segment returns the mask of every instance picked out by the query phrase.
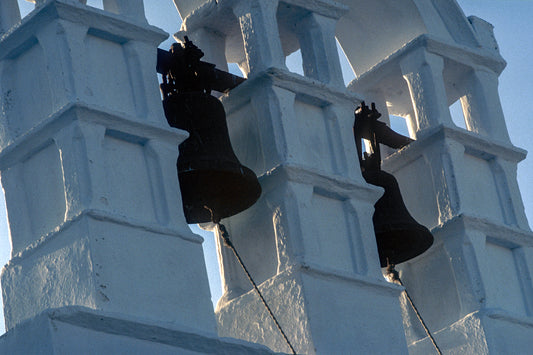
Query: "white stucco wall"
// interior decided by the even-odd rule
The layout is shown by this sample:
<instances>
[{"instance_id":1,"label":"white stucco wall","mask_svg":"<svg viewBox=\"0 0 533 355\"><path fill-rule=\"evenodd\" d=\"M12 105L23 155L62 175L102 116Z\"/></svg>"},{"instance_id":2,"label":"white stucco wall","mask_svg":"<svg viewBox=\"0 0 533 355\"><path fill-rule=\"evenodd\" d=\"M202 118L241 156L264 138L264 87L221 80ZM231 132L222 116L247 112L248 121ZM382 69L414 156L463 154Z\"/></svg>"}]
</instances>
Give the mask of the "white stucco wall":
<instances>
[{"instance_id":1,"label":"white stucco wall","mask_svg":"<svg viewBox=\"0 0 533 355\"><path fill-rule=\"evenodd\" d=\"M482 140L476 141L475 139L467 145L467 153L464 157L463 164L473 171L480 175L475 184L471 183L467 183L459 188L459 195L462 203L461 212L466 213L475 217L485 218L495 223L493 227L492 223L484 229L492 228L492 232L474 233L467 234L469 242L474 244L470 256L476 256L479 261L478 265L468 264L472 267L479 267L481 276L480 279L484 286L484 294L486 297L486 307L491 308L501 308L505 311L502 313L473 314L461 319L461 322L466 323L472 319L474 323L478 321L478 316L485 324L484 328L480 326L478 334L483 337L485 333L490 335L493 348L507 351L512 349L513 344L517 346L522 346L518 340L513 343L505 341L496 334L498 330L501 334L510 333L512 328L509 324L514 324L520 327L524 324L529 324L527 320L510 317L504 312L509 312L513 314L528 314L531 301L526 294L525 299L522 293L524 289L523 276L520 276L530 268L527 260L530 260L531 256L528 250L524 249L517 250L517 245L522 247L519 241L527 237L527 233L524 233L518 230L512 232L515 234L509 234L509 230L500 227L501 224L506 225L510 224L526 230L528 229L523 215L520 215L520 211L512 210L520 207L521 201L516 189L509 192L498 188L502 183L503 179L515 179L513 172L512 160L522 154L521 151L510 149L506 152L507 158L496 162L488 160L484 154L479 153L480 149L484 149L482 145L489 145L490 140ZM343 45L348 57L352 59L352 65L358 73L363 73L369 70L383 55L387 51L393 52L396 50L401 50L404 43L400 44L408 39L414 38L418 30L422 32L426 31L433 35L437 35L437 39L446 42L456 42L463 45L476 47L476 43L473 39L471 32L460 32L461 26L464 26L466 20L460 13L456 16L451 12L451 18L440 20L430 24L427 19L435 15L435 8L438 11L447 11L443 6L444 2L438 2L431 11L431 15L423 20L416 26L409 27L404 31L398 31L394 34L398 36L391 36L393 29L390 25L391 21L385 21L387 25L384 26L378 22L371 23L366 28L371 29L366 32L361 32L363 37L356 41L345 28L339 39ZM292 111L297 119L295 125L307 127L309 132L316 132L307 136L296 136L299 145L312 147L313 149L305 149L300 150L296 149L292 157L293 161L297 161L305 166L325 172L343 173L343 163L345 169L350 170L346 167L348 163L339 158L339 150L335 150L335 146L331 141L331 136L329 136L330 141L326 142L320 142L320 133L324 131L324 127L317 125L311 125L307 123L312 120L317 122L325 118L334 120L344 116L340 111L334 112L323 110L320 103L317 106L317 101L308 99L314 95L309 87L304 90L301 89L305 86L300 79L294 76L287 76L279 75L277 79L291 83L282 90L277 90L276 94L268 97L277 99L285 104L284 110L293 105ZM332 198L329 193L324 194L324 191L313 191L312 196L304 207L304 210L309 209L316 212L310 214L303 219L305 224L309 226L316 222L318 230L322 233L323 238L308 239L303 240L306 249L310 253L304 257L305 260L318 265L328 259L327 264L335 269L346 271L360 270L362 264L357 264L363 257L359 255L354 256L343 249L339 251L332 245L321 245L322 241L327 238L328 233L332 233L340 245L343 241L342 235L358 234L352 231L358 228L348 225L328 224L329 219L337 218L344 213L344 205L339 202L338 198ZM69 207L60 203L46 206L47 197L52 200L58 201L58 199L53 199L53 197L60 193L59 188L53 189L47 188L47 196L43 196L42 200L36 200L36 203L31 206L33 212L37 213L46 208L50 207L45 211L49 214L43 214L34 220L32 225L28 226L21 222L19 227L14 223L12 228L22 230L27 227L27 232L21 232L22 238L17 239L14 245L15 251L20 250L32 242L32 234L37 233L42 233L51 228L54 223L60 221L65 215ZM54 162L58 162L59 158L49 146L45 145L34 158L29 159L22 169L15 173L23 177L21 181L24 181L24 177L31 179L32 171L46 171L40 175L45 176L41 182L45 187L55 186L59 186L54 176L59 174L57 165L51 165L47 164L43 165L42 160L48 160ZM257 166L258 170L268 166L268 160L261 162L261 159L255 159L253 154L263 154L263 158L265 158L264 152L257 148L256 142L248 142L250 149L247 149L247 141L246 134L250 133L249 128L253 131L254 127L246 127L240 134L238 130L243 128L242 124L234 124L233 133L239 143L236 150L243 155L245 160L253 163L260 162ZM428 180L420 176L421 183L411 182L409 177L412 173L412 167L402 166L402 159L411 160L411 155L416 155L416 147L395 158L389 165L398 171L400 181L402 179L402 170L405 177L401 183L403 191L419 190L422 186L429 194L435 194L430 187L424 185L423 180ZM116 196L110 193L109 197L114 201L123 196L128 198L117 205L111 204L111 208L132 216L135 218L151 217L156 218L161 218L160 212L154 212L153 215L141 213L136 209L131 207L136 201L149 199L150 192L146 191L129 195L129 190L126 188L120 196ZM419 216L431 226L436 227L441 223L446 221L446 215L441 213L444 206L438 202L423 208L415 204L411 201L417 200L410 197L406 198L408 205L413 205L412 209L413 213ZM451 285L454 282L447 279L452 270L453 265L448 268L440 268L438 273L429 272L434 261L430 259L434 256L438 256L440 251L444 253L452 253L456 245L452 243L437 246L442 250L434 250L426 259L429 266L425 269L428 279L435 279L435 275L439 275L438 278L444 284L448 280ZM442 316L438 314L429 314L428 317L432 326L439 327L445 326L454 320L453 316L460 317L464 316L465 306L464 300L460 298L465 295L460 292L456 299L451 290L452 295L448 299L452 305L450 308L464 308L455 315L448 314L448 318ZM118 95L118 100L112 100L113 105L112 109L125 112L131 114L135 114L134 106L137 104L133 102L128 102L129 95L124 96L124 100L121 99L121 94L117 91L113 91L110 96L97 94L90 100L99 105L105 105L108 99L114 95ZM335 68L334 60L329 59L315 68L307 66L303 73L319 81L330 80L327 78L337 78L329 83L339 85L338 74L329 77L322 74L334 72ZM241 62L241 67L246 74L260 73L262 69L272 66L284 67L283 60L274 58L267 64L260 61L251 63L252 65ZM265 264L259 263L252 265L252 268L256 267L260 279L266 279L277 271L275 258L267 259ZM48 110L58 103L43 100L42 105L38 107L19 105L18 110L27 116L32 116L44 110ZM424 306L425 300L424 287L416 287L416 280L409 280L409 276L406 276L408 283L411 282L408 287L412 287L415 295ZM368 12L356 13L354 19L358 16L370 16L370 13L382 11L383 19L386 19L398 12L392 13L389 8L384 9L370 8ZM9 75L13 76L12 82L15 83L15 79L19 77L19 73L23 70L24 65L16 64L20 66L10 67L4 72L4 76L9 79ZM415 270L417 275L423 274L423 269L424 261L404 267L402 271L407 275ZM11 118L12 125L16 128L13 132L13 137L17 137L17 130L21 131L30 127L34 123L30 122L18 122L13 118ZM369 40L372 45L378 43L377 47L372 47L362 55L357 51L360 40ZM423 7L421 2L405 2L405 5L402 9L404 17L413 13L408 10L416 7L419 9ZM123 144L115 144L116 137L113 136L110 143L105 144L111 154L107 154L113 161L113 156L112 152L119 150ZM505 297L502 292L499 286L503 281L509 284L509 289L514 290L513 297ZM417 165L420 170L427 172L428 168L427 163L431 158L426 157L425 162L412 159L411 164ZM446 344L454 344L454 334L444 331L439 334ZM231 109L229 114L233 116L234 122L242 122L246 121L241 117L246 117L246 113L239 115L237 108ZM292 186L290 190L294 192L294 196L303 196L307 194L306 189L301 186L296 187ZM406 76L407 68L416 67L416 63L412 64L408 61L403 60L400 66ZM190 3L181 2L182 11L182 15L191 13L192 8ZM473 137L466 135L456 134L451 138L460 140L459 144ZM323 206L328 204L329 217L327 222L323 220L324 214L320 213L320 209L325 207ZM411 351L415 351L424 352L425 346L422 342L411 347ZM378 33L390 42L377 39L370 41L369 34ZM502 208L496 208L497 204L501 204L502 199L507 200L504 196L509 196L514 202L509 202ZM225 101L227 105L236 107L242 104L238 99L233 99L235 103L230 99ZM316 21L316 25L325 31L329 28L327 22ZM458 144L453 143L455 158L459 157L461 152ZM254 303L245 300L240 305L239 310L243 310ZM447 238L449 231L443 230L438 230L437 235L441 238ZM411 335L408 335L408 341L416 341L418 336L415 331L412 331ZM311 302L317 310L325 310L321 302ZM470 287L469 282L456 282L453 286L457 286ZM59 299L52 294L49 299L45 298L43 302L49 300L51 304ZM482 261L485 260L496 260L497 258L499 267L495 269L493 263ZM464 178L468 179L469 173L462 172L456 175L460 178ZM42 92L46 91L46 85L37 81L37 86L42 88ZM428 126L431 125L430 119L439 120L441 119L434 116L429 115ZM307 284L309 288L314 288L315 281L308 281ZM250 43L245 43L249 52L253 52L255 47L247 45ZM488 132L480 132L490 137L494 138L489 128ZM496 100L498 96L494 96L486 102L489 104ZM271 226L265 225L265 233L270 233ZM312 301L317 294L310 294L306 296ZM267 51L273 43L263 43ZM387 64L393 63L399 58L391 58ZM349 296L340 303L345 304L349 303ZM269 209L268 202L259 208ZM480 82L487 79L482 77L474 78ZM461 348L462 344L460 344L455 348L464 350L469 347ZM282 218L284 215L276 214L273 218ZM451 162L454 169L461 168L461 166L453 166L456 162ZM117 72L112 71L106 76L110 77ZM39 185L34 185L31 187L39 191ZM256 103L256 110L264 106ZM348 120L340 125L348 127ZM413 323L406 322L407 330ZM125 163L119 158L115 157L115 161ZM322 49L317 46L312 49L317 51ZM347 175L354 176L353 171L349 171ZM449 210L450 216L454 213L453 208ZM129 166L125 165L121 170L127 170ZM309 95L302 101L302 95ZM445 63L445 67L449 69L449 63ZM505 238L497 234L499 233L505 234ZM320 329L317 334L325 334ZM343 40L342 36L348 36L348 39ZM475 128L469 130L479 133ZM445 84L444 90L450 90ZM408 196L414 196L414 193L408 193ZM123 288L119 282L117 288ZM428 309L431 309L431 304L428 302ZM228 329L232 327L231 322L229 322ZM312 234L313 232L308 231L304 234ZM448 101L443 104L446 109ZM374 298L368 294L367 299ZM243 337L248 337L250 334L244 334ZM362 23L361 19L357 19L358 23ZM332 129L329 125L325 130ZM252 91L252 85L247 88ZM280 254L284 259L286 254ZM262 267L268 263L268 268ZM11 271L11 274L16 274L16 271ZM6 274L6 279L12 276ZM318 341L320 341L320 336L316 336ZM342 25L337 28L343 30ZM294 92L296 92L296 99L294 99ZM510 164L506 159L510 157ZM108 241L109 246L114 243ZM439 292L434 290L436 294L442 294ZM241 331L237 326L237 333ZM35 53L32 55L40 55L40 53ZM112 53L114 48L109 48ZM496 138L501 141L501 136ZM9 137L4 143L9 142ZM386 47L383 43L389 43ZM321 70L313 72L317 68ZM319 139L313 139L314 135ZM335 159L329 159L332 155ZM234 231L240 228L234 227ZM517 273L517 266L518 264L518 271L522 273ZM473 224L479 223L474 220ZM66 256L72 255L67 252ZM464 335L470 334L465 331ZM357 70L359 64L361 69ZM18 103L23 100L19 98ZM50 169L50 166L57 169ZM123 73L124 77L128 73ZM467 109L469 105L464 105ZM424 121L419 119L419 123ZM111 166L116 166L112 162ZM478 224L475 228L480 228ZM409 314L404 316L409 318ZM450 75L449 71L445 74ZM316 43L307 43L313 45ZM459 70L458 73L464 73ZM495 110L489 110L491 113ZM347 145L348 139L345 139ZM235 222L236 225L241 222ZM525 287L526 292L529 289ZM230 334L234 336L235 332ZM299 208L292 207L296 210ZM77 246L75 249L80 250ZM455 32L458 28L459 32ZM323 68L324 72L320 72ZM490 176L494 174L494 178ZM226 321L222 320L222 324ZM351 111L347 109L346 112ZM140 276L142 279L142 272ZM456 303L452 302L454 299ZM460 328L458 324L455 325Z\"/></svg>"}]
</instances>

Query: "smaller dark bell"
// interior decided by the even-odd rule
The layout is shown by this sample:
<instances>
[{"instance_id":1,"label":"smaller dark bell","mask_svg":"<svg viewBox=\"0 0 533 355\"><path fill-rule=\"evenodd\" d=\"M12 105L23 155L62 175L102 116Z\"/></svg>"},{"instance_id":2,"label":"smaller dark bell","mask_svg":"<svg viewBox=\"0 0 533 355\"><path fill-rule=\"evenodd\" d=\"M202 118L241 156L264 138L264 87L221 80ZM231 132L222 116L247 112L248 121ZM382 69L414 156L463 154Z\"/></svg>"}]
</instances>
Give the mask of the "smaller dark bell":
<instances>
[{"instance_id":1,"label":"smaller dark bell","mask_svg":"<svg viewBox=\"0 0 533 355\"><path fill-rule=\"evenodd\" d=\"M373 221L381 267L385 267L389 264L399 264L415 257L421 254L431 247L433 243L433 237L429 230L424 226L418 223L409 213L403 201L398 184L394 176L382 170L376 171L367 171L363 172L363 176L368 183L385 188L384 195L375 203L375 211L373 217Z\"/></svg>"},{"instance_id":2,"label":"smaller dark bell","mask_svg":"<svg viewBox=\"0 0 533 355\"><path fill-rule=\"evenodd\" d=\"M184 214L188 223L194 223L217 222L221 219L234 215L246 209L255 203L261 194L261 188L257 178L253 171L241 164L233 151L229 137L224 109L220 101L207 93L197 92L176 93L164 101L165 114L170 125L188 131L190 135L179 147L179 155L177 163L178 176L183 203Z\"/></svg>"}]
</instances>

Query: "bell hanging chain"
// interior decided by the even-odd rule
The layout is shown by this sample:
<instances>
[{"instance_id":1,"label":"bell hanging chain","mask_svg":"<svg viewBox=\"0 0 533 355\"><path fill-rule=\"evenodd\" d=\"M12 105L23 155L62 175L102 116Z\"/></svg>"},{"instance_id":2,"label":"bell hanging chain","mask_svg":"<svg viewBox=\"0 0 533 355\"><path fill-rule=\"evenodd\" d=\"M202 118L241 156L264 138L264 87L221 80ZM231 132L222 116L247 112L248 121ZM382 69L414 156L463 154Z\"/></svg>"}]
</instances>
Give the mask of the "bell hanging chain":
<instances>
[{"instance_id":1,"label":"bell hanging chain","mask_svg":"<svg viewBox=\"0 0 533 355\"><path fill-rule=\"evenodd\" d=\"M258 295L269 314L271 318L274 322L285 341L291 350L292 354L297 354L295 350L280 325L273 313L256 284L243 262L235 247L229 238L229 234L223 224L216 222L216 223L225 246L231 249L242 268L247 276L255 291Z\"/></svg>"},{"instance_id":2,"label":"bell hanging chain","mask_svg":"<svg viewBox=\"0 0 533 355\"><path fill-rule=\"evenodd\" d=\"M435 340L424 321L406 289L399 276L399 272L395 270L394 264L387 264L387 275L391 281L391 282L396 283L404 287L404 291L405 295L416 315L433 345L438 355L443 355Z\"/></svg>"}]
</instances>

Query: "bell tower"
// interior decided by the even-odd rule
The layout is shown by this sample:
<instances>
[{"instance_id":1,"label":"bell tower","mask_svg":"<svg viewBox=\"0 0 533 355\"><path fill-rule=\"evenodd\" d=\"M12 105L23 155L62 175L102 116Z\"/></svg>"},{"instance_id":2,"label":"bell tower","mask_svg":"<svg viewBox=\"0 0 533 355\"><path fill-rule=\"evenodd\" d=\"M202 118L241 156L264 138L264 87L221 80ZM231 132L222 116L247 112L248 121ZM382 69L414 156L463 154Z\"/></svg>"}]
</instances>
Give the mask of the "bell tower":
<instances>
[{"instance_id":1,"label":"bell tower","mask_svg":"<svg viewBox=\"0 0 533 355\"><path fill-rule=\"evenodd\" d=\"M155 73L156 47L166 37L165 33L147 24L142 1L106 1L106 8L116 13L91 8L76 1L39 1L36 9L1 40L2 123L0 165L8 212L13 257L2 273L5 318L7 331L48 309L76 306L98 311L128 315L154 321L187 324L205 332L215 332L200 238L191 233L184 220L177 184L170 178L175 176L176 145L187 136L183 132L170 129L164 120ZM16 12L16 1L2 1L2 13L7 9Z\"/></svg>"},{"instance_id":2,"label":"bell tower","mask_svg":"<svg viewBox=\"0 0 533 355\"><path fill-rule=\"evenodd\" d=\"M530 353L533 324L533 235L528 226L516 180L516 164L525 157L525 151L511 144L499 100L497 79L505 66L489 23L475 17L466 18L454 0L173 0L184 22L175 37L183 41L186 36L205 52L204 60L227 72L228 63L237 63L246 80L219 99L212 98L212 107L225 109L229 135L237 160L256 174L263 193L252 207L221 221L296 354L430 354L435 350L406 301L402 287L384 280L372 218L383 190L364 181L353 134L354 110L362 102L375 103L386 124L389 114L405 118L412 141L400 150L382 149L381 168L396 179L408 210L435 238L428 251L397 266L400 276L443 353L508 354ZM146 21L144 0L102 0L101 10L87 5L87 0L32 0L36 9L21 20L17 0L0 0L0 172L7 205L12 255L1 276L7 334L0 337L0 354L138 353L155 354L268 354L290 350L235 257L216 233L224 294L213 311L200 237L189 230L175 165L179 146L189 136L181 127L167 125L157 81L157 47L168 35ZM336 42L340 45L358 78L345 87ZM303 76L289 71L285 63L288 55L300 51ZM448 107L460 100L465 129L456 125Z\"/></svg>"},{"instance_id":3,"label":"bell tower","mask_svg":"<svg viewBox=\"0 0 533 355\"><path fill-rule=\"evenodd\" d=\"M296 352L308 354L327 354L351 352L407 353L398 298L402 289L386 282L381 273L372 223L373 206L381 194L380 189L367 184L361 176L352 129L355 109L361 100L360 96L346 90L342 76L335 36L336 22L350 9L340 3L320 0L319 2L244 0L240 1L208 1L189 14L187 1L175 1L184 20L181 32L175 35L181 39L185 34L201 48L206 48L206 59L224 69L228 61L237 63L247 80L221 99L226 109L228 125L235 152L243 164L251 168L259 177L263 192L258 202L246 211L221 221L226 225L231 239ZM233 255L217 234L224 293L216 308L219 334L264 344L276 351L286 352L290 350ZM285 65L285 57L297 50L301 51L304 76L291 73Z\"/></svg>"},{"instance_id":4,"label":"bell tower","mask_svg":"<svg viewBox=\"0 0 533 355\"><path fill-rule=\"evenodd\" d=\"M435 238L434 246L426 253L397 267L403 281L443 353L526 353L530 351L533 323L533 277L532 233L529 228L516 178L516 164L525 158L525 151L512 145L508 134L498 93L498 77L505 66L492 31L492 25L476 17L466 18L455 2L435 2L429 7L417 1L404 1L404 10L414 5L410 14L381 12L381 19L372 33L377 39L389 41L390 48L395 50L384 59L372 55L382 50L380 43L368 42L367 53L360 52L348 25L363 20L382 7L376 4L360 11L352 8L339 27L337 35L358 77L348 87L375 102L384 111L405 118L414 142L384 159L382 168L396 176L407 206L415 218L431 230ZM407 341L411 355L433 353L432 345L406 300L401 297ZM448 107L459 99L461 104L465 128L455 125ZM420 24L420 29L401 30L403 22L408 19ZM389 23L398 31L391 37ZM369 31L358 36L369 35Z\"/></svg>"},{"instance_id":5,"label":"bell tower","mask_svg":"<svg viewBox=\"0 0 533 355\"><path fill-rule=\"evenodd\" d=\"M176 174L177 145L187 138L187 132L170 128L163 114L156 73L157 45L169 35L146 22L143 0L103 0L104 9L89 8L84 1L64 0L37 1L36 8L21 21L16 0L1 0L0 8L0 57L1 112L0 117L0 167L3 187L5 191L12 248L11 259L2 272L2 286L7 334L0 339L0 354L127 353L213 353L217 351L236 354L246 351L269 352L258 346L218 339L201 244L202 238L192 233L185 222Z\"/></svg>"}]
</instances>

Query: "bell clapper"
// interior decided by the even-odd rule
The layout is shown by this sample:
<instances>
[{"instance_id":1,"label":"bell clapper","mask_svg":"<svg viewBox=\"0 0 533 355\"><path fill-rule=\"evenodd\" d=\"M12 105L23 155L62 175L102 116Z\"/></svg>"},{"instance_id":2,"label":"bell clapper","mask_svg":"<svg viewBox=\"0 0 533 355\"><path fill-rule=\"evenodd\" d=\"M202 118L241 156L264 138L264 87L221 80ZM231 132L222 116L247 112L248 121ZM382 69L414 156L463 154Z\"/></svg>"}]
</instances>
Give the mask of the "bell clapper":
<instances>
[{"instance_id":1,"label":"bell clapper","mask_svg":"<svg viewBox=\"0 0 533 355\"><path fill-rule=\"evenodd\" d=\"M387 278L389 282L397 284L401 286L404 286L399 276L399 272L395 269L395 265L391 263L390 262L389 258L387 258L386 275Z\"/></svg>"}]
</instances>

